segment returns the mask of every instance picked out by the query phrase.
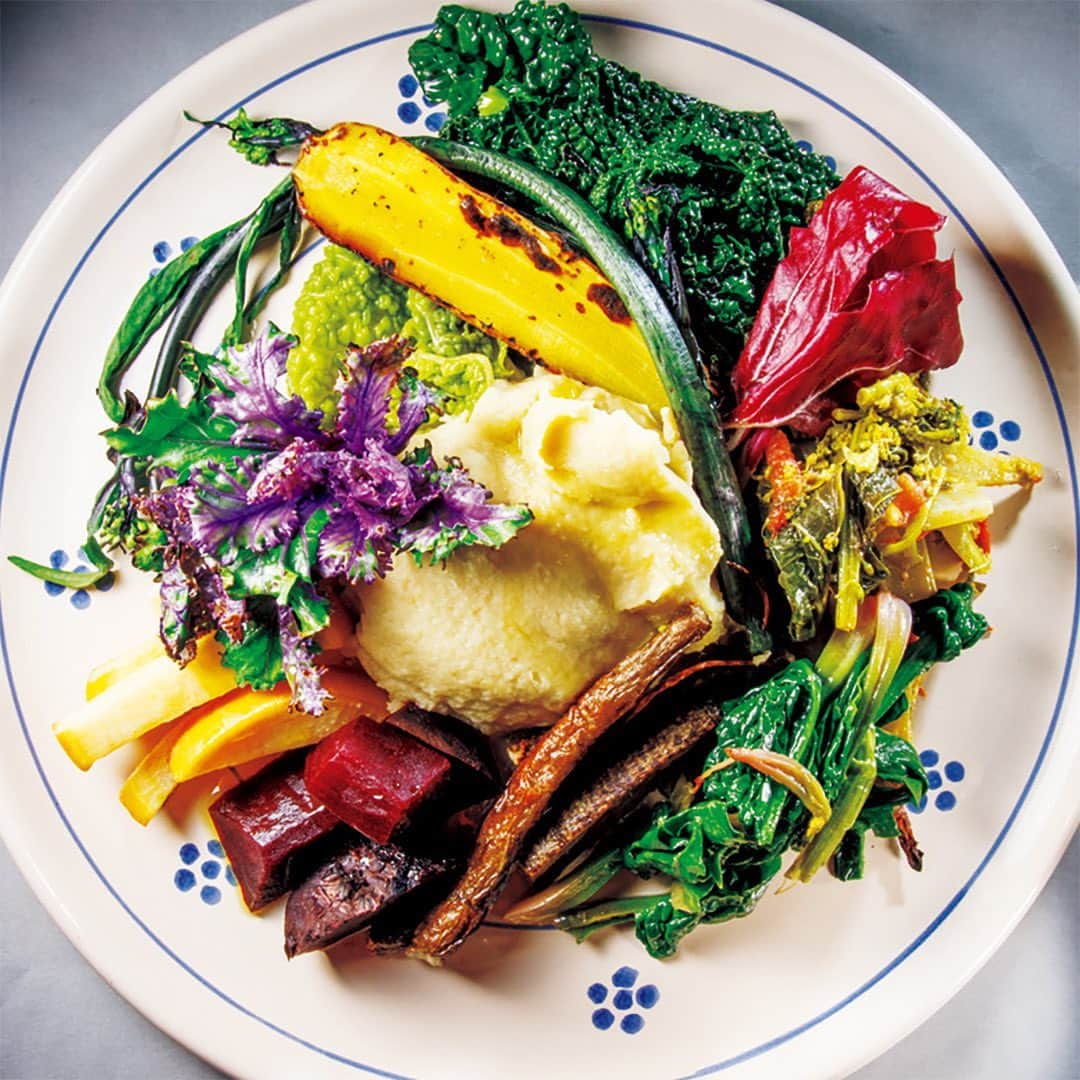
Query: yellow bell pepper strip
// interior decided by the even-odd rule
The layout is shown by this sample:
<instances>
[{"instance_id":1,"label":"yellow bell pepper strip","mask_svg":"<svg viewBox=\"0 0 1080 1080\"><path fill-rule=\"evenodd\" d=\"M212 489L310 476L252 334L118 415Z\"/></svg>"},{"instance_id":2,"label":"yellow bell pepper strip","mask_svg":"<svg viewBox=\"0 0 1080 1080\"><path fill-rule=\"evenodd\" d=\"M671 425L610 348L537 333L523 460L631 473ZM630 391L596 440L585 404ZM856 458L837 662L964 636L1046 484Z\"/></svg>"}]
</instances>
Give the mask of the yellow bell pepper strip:
<instances>
[{"instance_id":1,"label":"yellow bell pepper strip","mask_svg":"<svg viewBox=\"0 0 1080 1080\"><path fill-rule=\"evenodd\" d=\"M170 755L170 768L178 783L213 771L315 743L360 715L381 721L387 714L386 694L365 676L358 673L332 671L324 673L323 684L332 696L323 714L314 716L293 708L290 687L285 682L268 691L245 690L242 694L228 696L207 712L179 738Z\"/></svg>"},{"instance_id":2,"label":"yellow bell pepper strip","mask_svg":"<svg viewBox=\"0 0 1080 1080\"><path fill-rule=\"evenodd\" d=\"M79 768L86 770L97 760L159 726L235 689L236 684L233 672L221 665L219 647L211 636L200 640L194 659L181 669L165 655L144 664L101 692L54 725L54 733L66 753Z\"/></svg>"}]
</instances>

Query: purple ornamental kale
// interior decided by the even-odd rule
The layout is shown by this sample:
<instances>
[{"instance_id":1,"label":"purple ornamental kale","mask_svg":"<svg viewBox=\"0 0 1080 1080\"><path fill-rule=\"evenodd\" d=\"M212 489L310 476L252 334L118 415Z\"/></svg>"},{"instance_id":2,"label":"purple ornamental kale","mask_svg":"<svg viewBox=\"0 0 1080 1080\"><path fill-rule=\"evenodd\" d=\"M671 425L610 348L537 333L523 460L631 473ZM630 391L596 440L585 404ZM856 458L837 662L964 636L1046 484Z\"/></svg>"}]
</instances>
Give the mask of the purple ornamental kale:
<instances>
[{"instance_id":1,"label":"purple ornamental kale","mask_svg":"<svg viewBox=\"0 0 1080 1080\"><path fill-rule=\"evenodd\" d=\"M434 389L423 384L410 369L402 367L412 350L412 346L397 337L392 337L363 348L351 346L335 388L339 396L339 409L334 435L343 448L355 454L362 454L369 444L381 445L391 455L400 454L416 432L428 419L430 410L440 402L440 396ZM400 393L396 432L389 432L391 394L396 385Z\"/></svg>"},{"instance_id":2,"label":"purple ornamental kale","mask_svg":"<svg viewBox=\"0 0 1080 1080\"><path fill-rule=\"evenodd\" d=\"M308 714L317 716L323 713L328 693L322 685L311 638L302 637L296 616L289 607L278 605L278 624L283 670L292 690L292 703Z\"/></svg>"},{"instance_id":3,"label":"purple ornamental kale","mask_svg":"<svg viewBox=\"0 0 1080 1080\"><path fill-rule=\"evenodd\" d=\"M160 591L161 611L159 633L168 655L183 666L195 657L197 637L213 628L219 629L230 642L242 640L246 611L244 602L229 596L222 578L221 568L191 548L179 543L173 543L164 552Z\"/></svg>"},{"instance_id":4,"label":"purple ornamental kale","mask_svg":"<svg viewBox=\"0 0 1080 1080\"><path fill-rule=\"evenodd\" d=\"M329 607L317 592L321 581L338 578L353 584L372 581L390 571L395 551L409 551L418 563L442 561L461 545L500 546L532 519L526 507L493 505L489 491L469 478L459 461L437 466L427 445L399 458L437 402L437 395L402 366L411 348L396 338L350 350L338 383L339 411L333 431L320 430L321 415L278 389L292 341L272 333L231 354L231 363L208 369L218 386L206 399L216 414L237 424L232 441L249 452L224 462L208 459L191 467L187 480L138 497L141 510L169 536L170 546L162 581L162 637L180 655L196 625L209 622L245 649L247 612L276 610L276 625L261 628L277 637L282 666L298 706L315 715L322 712L326 695L321 686L313 636L329 616ZM397 390L396 430L391 432L391 403ZM252 442L266 446L266 452L250 453Z\"/></svg>"},{"instance_id":5,"label":"purple ornamental kale","mask_svg":"<svg viewBox=\"0 0 1080 1080\"><path fill-rule=\"evenodd\" d=\"M243 638L246 611L244 601L233 598L228 593L220 566L213 560L207 560L195 549L186 545L180 545L177 550L179 565L187 577L190 589L197 595L201 608L200 619L202 623L199 633L213 626L220 630L228 640L235 642Z\"/></svg>"},{"instance_id":6,"label":"purple ornamental kale","mask_svg":"<svg viewBox=\"0 0 1080 1080\"><path fill-rule=\"evenodd\" d=\"M338 414L333 435L343 448L354 454L362 454L369 441L380 444L386 440L391 392L397 379L398 367L412 350L396 336L363 348L350 346L335 387L338 398Z\"/></svg>"},{"instance_id":7,"label":"purple ornamental kale","mask_svg":"<svg viewBox=\"0 0 1080 1080\"><path fill-rule=\"evenodd\" d=\"M431 410L439 407L443 399L440 393L420 380L414 370L405 367L400 373L397 385L401 395L398 410L398 430L384 439L384 448L391 454L398 455L404 450L414 435L427 420Z\"/></svg>"},{"instance_id":8,"label":"purple ornamental kale","mask_svg":"<svg viewBox=\"0 0 1080 1080\"><path fill-rule=\"evenodd\" d=\"M332 499L348 513L355 508L376 509L393 520L405 520L415 514L421 504L416 493L413 474L406 464L375 442L368 442L363 455L355 455L343 450L326 455L325 483Z\"/></svg>"},{"instance_id":9,"label":"purple ornamental kale","mask_svg":"<svg viewBox=\"0 0 1080 1080\"><path fill-rule=\"evenodd\" d=\"M183 666L194 658L196 650L196 640L193 631L194 615L199 606L192 592L190 580L180 565L178 554L174 548L166 552L160 584L160 607L159 634L168 655Z\"/></svg>"},{"instance_id":10,"label":"purple ornamental kale","mask_svg":"<svg viewBox=\"0 0 1080 1080\"><path fill-rule=\"evenodd\" d=\"M392 567L393 543L392 527L386 517L375 512L356 508L352 511L333 514L320 534L317 556L317 569L322 576L330 578L342 576L352 584L372 581L385 575Z\"/></svg>"},{"instance_id":11,"label":"purple ornamental kale","mask_svg":"<svg viewBox=\"0 0 1080 1080\"><path fill-rule=\"evenodd\" d=\"M532 514L526 507L491 503L491 492L471 479L459 461L451 458L444 467L434 461L429 443L410 454L407 462L416 479L415 486L426 504L422 511L399 529L396 539L399 549L410 551L418 565L422 565L426 556L432 563L444 561L458 546L479 545L498 548L532 520Z\"/></svg>"},{"instance_id":12,"label":"purple ornamental kale","mask_svg":"<svg viewBox=\"0 0 1080 1080\"><path fill-rule=\"evenodd\" d=\"M260 497L253 486L266 468L260 468L263 458L240 458L227 465L212 463L193 469L188 483L191 542L202 554L228 563L233 553L246 549L265 551L292 538L301 523L301 506L287 495L270 493ZM293 473L282 479L294 481Z\"/></svg>"},{"instance_id":13,"label":"purple ornamental kale","mask_svg":"<svg viewBox=\"0 0 1080 1080\"><path fill-rule=\"evenodd\" d=\"M321 441L320 425L324 417L320 410L309 410L299 396L283 394L278 386L285 372L288 355L295 340L283 334L267 332L246 346L229 350L228 360L211 366L208 373L219 388L207 394L207 402L215 414L233 421L237 426L231 440L236 444L247 442L265 443L268 447L285 447L294 437Z\"/></svg>"}]
</instances>

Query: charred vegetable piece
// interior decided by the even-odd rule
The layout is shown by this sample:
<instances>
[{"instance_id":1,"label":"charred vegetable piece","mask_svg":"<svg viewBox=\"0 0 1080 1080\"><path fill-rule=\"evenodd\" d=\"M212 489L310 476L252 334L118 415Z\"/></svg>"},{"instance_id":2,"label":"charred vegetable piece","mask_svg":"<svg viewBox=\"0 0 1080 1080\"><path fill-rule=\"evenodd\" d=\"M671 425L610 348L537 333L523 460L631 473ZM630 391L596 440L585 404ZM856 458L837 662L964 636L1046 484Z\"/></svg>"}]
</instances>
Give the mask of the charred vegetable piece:
<instances>
[{"instance_id":1,"label":"charred vegetable piece","mask_svg":"<svg viewBox=\"0 0 1080 1080\"><path fill-rule=\"evenodd\" d=\"M421 853L447 863L447 874L419 888L407 898L373 920L369 930L368 947L378 954L395 954L404 952L412 940L418 926L438 901L444 898L451 884L451 869L459 871L474 846L477 833L494 800L489 798L458 811L436 829L424 833Z\"/></svg>"},{"instance_id":2,"label":"charred vegetable piece","mask_svg":"<svg viewBox=\"0 0 1080 1080\"><path fill-rule=\"evenodd\" d=\"M610 281L589 261L570 249L558 235L545 230L512 208L462 180L407 141L371 125L344 122L305 142L293 172L303 214L326 236L361 255L395 279L424 292L456 311L464 320L497 337L535 361L658 409L667 402L646 342Z\"/></svg>"},{"instance_id":3,"label":"charred vegetable piece","mask_svg":"<svg viewBox=\"0 0 1080 1080\"><path fill-rule=\"evenodd\" d=\"M903 806L894 806L891 811L897 828L899 845L904 854L910 868L917 872L922 872L924 861L924 854L918 843L913 830L909 814Z\"/></svg>"},{"instance_id":4,"label":"charred vegetable piece","mask_svg":"<svg viewBox=\"0 0 1080 1080\"><path fill-rule=\"evenodd\" d=\"M310 791L344 821L375 842L384 843L402 826L415 816L422 806L436 794L448 777L451 767L447 757L395 727L360 718L356 722L338 730L317 745L306 760L305 779Z\"/></svg>"},{"instance_id":5,"label":"charred vegetable piece","mask_svg":"<svg viewBox=\"0 0 1080 1080\"><path fill-rule=\"evenodd\" d=\"M246 904L253 911L263 907L286 892L305 876L324 854L335 834L342 830L340 819L310 793L304 782L304 757L302 753L282 757L249 779L224 794L211 805L209 813L240 887Z\"/></svg>"},{"instance_id":6,"label":"charred vegetable piece","mask_svg":"<svg viewBox=\"0 0 1080 1080\"><path fill-rule=\"evenodd\" d=\"M524 759L535 744L543 735L543 729L529 729L509 733L496 742L496 754L500 769L505 777L512 773Z\"/></svg>"},{"instance_id":7,"label":"charred vegetable piece","mask_svg":"<svg viewBox=\"0 0 1080 1080\"><path fill-rule=\"evenodd\" d=\"M439 852L468 853L474 844L476 836L494 801L492 797L459 810L452 814L434 835L433 843L437 844Z\"/></svg>"},{"instance_id":8,"label":"charred vegetable piece","mask_svg":"<svg viewBox=\"0 0 1080 1080\"><path fill-rule=\"evenodd\" d=\"M598 738L632 708L651 683L663 676L687 647L706 633L711 623L703 611L691 605L590 687L560 720L537 741L515 772L484 822L464 876L419 929L409 953L435 963L456 949L479 923L499 893L526 838L557 791Z\"/></svg>"},{"instance_id":9,"label":"charred vegetable piece","mask_svg":"<svg viewBox=\"0 0 1080 1080\"><path fill-rule=\"evenodd\" d=\"M447 873L447 865L408 853L394 844L381 844L359 837L348 849L330 860L291 893L285 911L285 952L288 957L325 948L368 925L375 917L423 887L433 885Z\"/></svg>"},{"instance_id":10,"label":"charred vegetable piece","mask_svg":"<svg viewBox=\"0 0 1080 1080\"><path fill-rule=\"evenodd\" d=\"M485 754L474 734L462 722L409 705L388 717L388 723L449 758L456 767L457 778L462 785L488 792L494 789L495 779Z\"/></svg>"},{"instance_id":11,"label":"charred vegetable piece","mask_svg":"<svg viewBox=\"0 0 1080 1080\"><path fill-rule=\"evenodd\" d=\"M692 710L651 737L648 741L612 766L592 785L569 805L554 824L536 843L521 866L525 874L533 882L546 873L573 851L603 823L638 801L649 789L659 775L687 752L716 726L722 715L718 706L706 705Z\"/></svg>"}]
</instances>

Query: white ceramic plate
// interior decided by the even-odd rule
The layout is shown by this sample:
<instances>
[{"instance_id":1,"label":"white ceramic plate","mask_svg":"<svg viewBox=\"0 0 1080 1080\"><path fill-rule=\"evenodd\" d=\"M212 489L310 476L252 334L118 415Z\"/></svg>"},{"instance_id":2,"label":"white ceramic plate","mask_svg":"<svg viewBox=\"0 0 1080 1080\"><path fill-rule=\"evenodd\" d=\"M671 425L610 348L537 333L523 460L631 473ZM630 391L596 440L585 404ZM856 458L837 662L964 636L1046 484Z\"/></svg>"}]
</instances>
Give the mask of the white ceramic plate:
<instances>
[{"instance_id":1,"label":"white ceramic plate","mask_svg":"<svg viewBox=\"0 0 1080 1080\"><path fill-rule=\"evenodd\" d=\"M927 1017L964 983L1016 923L1051 871L1074 826L1080 723L1068 692L1077 626L1077 478L1068 431L1077 427L1078 314L1074 286L1030 212L977 147L916 92L851 46L777 8L736 3L583 3L600 49L663 81L734 107L775 109L796 135L835 157L842 172L861 162L950 215L941 246L956 253L967 349L961 363L934 382L974 410L983 444L1041 459L1048 477L1030 499L1008 497L995 520L995 570L982 606L996 627L992 638L934 677L918 731L937 786L915 823L928 856L924 874L909 874L886 844L873 850L863 884L823 881L783 897L769 896L750 920L695 932L672 962L650 961L629 933L609 933L580 948L558 934L486 930L448 971L366 959L355 949L285 963L278 910L258 919L243 911L198 800L181 803L140 831L115 800L130 757L123 752L79 774L50 737L50 724L80 699L86 668L153 632L153 589L128 573L111 592L54 592L2 565L4 709L0 766L0 818L4 839L44 904L98 971L159 1026L230 1073L243 1076L534 1076L836 1075L867 1061ZM232 156L219 135L193 131L180 114L227 115L241 103L257 114L299 116L319 125L352 117L415 132L434 114L406 79L406 49L434 13L434 3L323 1L266 23L203 60L150 99L105 142L64 189L17 258L0 294L0 323L8 334L0 380L0 415L7 417L0 483L0 552L75 562L88 500L106 471L96 433L103 425L92 391L99 359L131 295L147 274L185 241L247 213L275 179ZM289 293L272 309L286 322Z\"/></svg>"}]
</instances>

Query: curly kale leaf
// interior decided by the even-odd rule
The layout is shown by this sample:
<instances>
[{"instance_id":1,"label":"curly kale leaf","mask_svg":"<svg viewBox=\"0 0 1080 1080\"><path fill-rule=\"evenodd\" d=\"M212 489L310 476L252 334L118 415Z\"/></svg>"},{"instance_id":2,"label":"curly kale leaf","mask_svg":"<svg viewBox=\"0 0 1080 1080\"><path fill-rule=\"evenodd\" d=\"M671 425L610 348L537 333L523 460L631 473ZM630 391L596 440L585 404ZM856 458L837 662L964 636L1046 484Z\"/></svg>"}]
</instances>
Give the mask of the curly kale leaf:
<instances>
[{"instance_id":1,"label":"curly kale leaf","mask_svg":"<svg viewBox=\"0 0 1080 1080\"><path fill-rule=\"evenodd\" d=\"M277 605L265 598L256 598L247 602L247 615L241 640L233 641L221 632L217 637L222 646L222 663L234 671L238 685L246 685L258 690L272 689L285 677L282 659L282 647L279 632Z\"/></svg>"},{"instance_id":2,"label":"curly kale leaf","mask_svg":"<svg viewBox=\"0 0 1080 1080\"><path fill-rule=\"evenodd\" d=\"M579 16L563 4L552 6L521 0L509 14L493 15L450 4L440 9L433 31L410 48L410 60L428 98L447 102L450 120L441 133L448 138L501 151L558 178L583 195L633 247L667 297L673 310L687 320L709 360L715 384L719 387L738 356L774 267L786 253L788 229L805 223L809 205L821 199L838 181L827 160L798 146L773 113L734 112L670 90L594 53Z\"/></svg>"},{"instance_id":3,"label":"curly kale leaf","mask_svg":"<svg viewBox=\"0 0 1080 1080\"><path fill-rule=\"evenodd\" d=\"M450 4L439 10L433 31L410 48L409 59L429 98L447 102L450 118L464 117L475 111L491 112L510 97L538 103L563 89L579 68L592 57L591 40L577 16L566 4L548 5L522 1L507 15L492 14Z\"/></svg>"}]
</instances>

